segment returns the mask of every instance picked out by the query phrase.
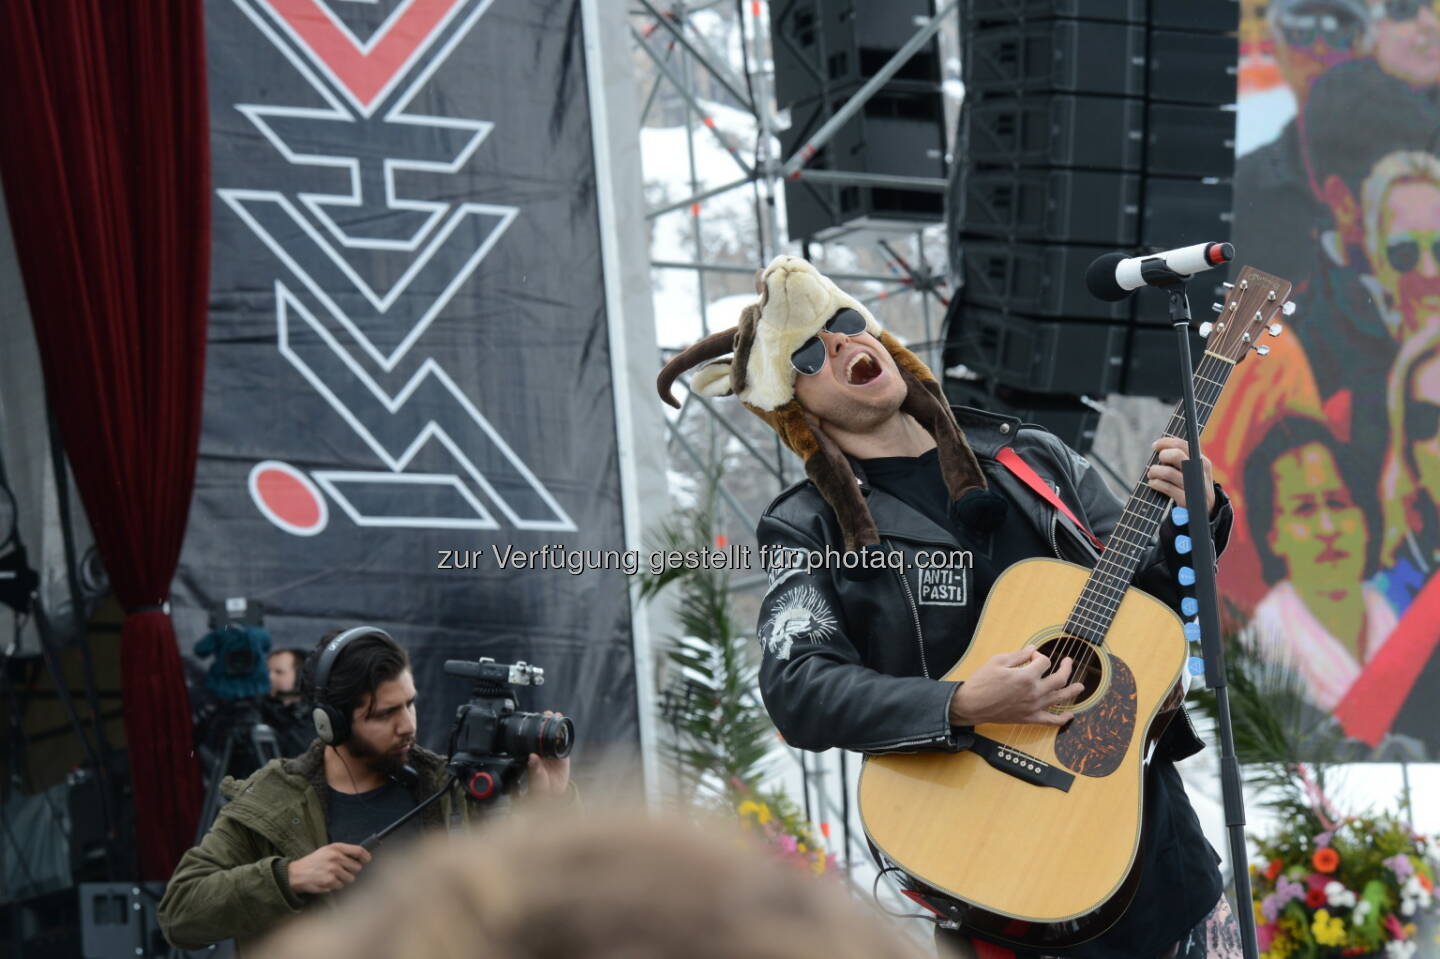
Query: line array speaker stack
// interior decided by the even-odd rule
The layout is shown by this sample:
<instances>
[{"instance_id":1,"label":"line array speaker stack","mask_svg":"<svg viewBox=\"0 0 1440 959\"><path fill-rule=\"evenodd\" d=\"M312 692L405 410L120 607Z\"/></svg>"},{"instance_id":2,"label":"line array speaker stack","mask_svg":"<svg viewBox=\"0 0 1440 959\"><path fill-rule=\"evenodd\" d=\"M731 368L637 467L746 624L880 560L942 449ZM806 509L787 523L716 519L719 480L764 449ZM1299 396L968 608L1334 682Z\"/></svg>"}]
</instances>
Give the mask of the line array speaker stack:
<instances>
[{"instance_id":1,"label":"line array speaker stack","mask_svg":"<svg viewBox=\"0 0 1440 959\"><path fill-rule=\"evenodd\" d=\"M934 0L774 0L769 4L777 105L790 112L791 126L779 134L782 154L787 160L896 54L933 13ZM807 170L936 178L945 177L945 138L938 41L932 38L871 98L806 165ZM784 182L789 235L793 239L829 239L862 228L912 230L944 219L944 197L938 192L891 187L836 184L794 179Z\"/></svg>"},{"instance_id":2,"label":"line array speaker stack","mask_svg":"<svg viewBox=\"0 0 1440 959\"><path fill-rule=\"evenodd\" d=\"M1148 291L1114 304L1097 301L1086 292L1083 273L1095 256L1114 250L1165 249L1230 237L1239 10L1236 0L967 0L962 25L966 98L959 121L946 210L951 267L960 288L947 314L945 365L967 368L945 382L953 400L1034 417L1081 451L1089 447L1098 417L1079 397L1119 393L1171 398L1179 395L1165 296Z\"/></svg>"}]
</instances>

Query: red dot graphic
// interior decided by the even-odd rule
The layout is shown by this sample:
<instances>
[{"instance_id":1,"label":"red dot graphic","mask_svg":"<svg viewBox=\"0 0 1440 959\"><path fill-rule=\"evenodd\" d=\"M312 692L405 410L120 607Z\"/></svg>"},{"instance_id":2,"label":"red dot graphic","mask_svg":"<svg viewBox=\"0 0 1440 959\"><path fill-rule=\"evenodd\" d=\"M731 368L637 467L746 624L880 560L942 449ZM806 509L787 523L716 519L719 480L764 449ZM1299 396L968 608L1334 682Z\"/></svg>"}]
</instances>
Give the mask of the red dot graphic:
<instances>
[{"instance_id":1,"label":"red dot graphic","mask_svg":"<svg viewBox=\"0 0 1440 959\"><path fill-rule=\"evenodd\" d=\"M292 528L291 532L306 532L315 530L326 521L326 511L314 487L292 468L276 464L261 466L251 478L252 492L259 504L273 519Z\"/></svg>"}]
</instances>

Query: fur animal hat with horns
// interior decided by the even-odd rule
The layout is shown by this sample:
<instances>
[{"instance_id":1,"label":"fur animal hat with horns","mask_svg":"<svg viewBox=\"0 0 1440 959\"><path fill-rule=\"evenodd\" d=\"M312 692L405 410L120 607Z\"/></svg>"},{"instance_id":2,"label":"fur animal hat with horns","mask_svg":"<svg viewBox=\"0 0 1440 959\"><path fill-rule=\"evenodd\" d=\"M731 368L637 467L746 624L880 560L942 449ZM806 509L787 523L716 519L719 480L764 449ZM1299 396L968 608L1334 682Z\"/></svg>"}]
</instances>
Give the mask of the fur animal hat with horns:
<instances>
[{"instance_id":1,"label":"fur animal hat with horns","mask_svg":"<svg viewBox=\"0 0 1440 959\"><path fill-rule=\"evenodd\" d=\"M759 300L743 309L737 326L706 337L670 359L657 378L658 393L668 404L679 407L670 390L674 380L683 372L700 365L689 386L694 392L711 397L736 394L745 406L773 428L787 447L803 459L806 473L835 513L848 550L879 546L879 536L848 458L801 406L794 393L795 373L790 356L841 310L853 310L865 319L865 331L875 337L894 359L907 390L900 410L914 418L936 441L942 473L953 507L965 493L988 485L974 455L954 419L938 382L923 362L880 326L863 304L841 290L804 259L780 255L758 277Z\"/></svg>"}]
</instances>

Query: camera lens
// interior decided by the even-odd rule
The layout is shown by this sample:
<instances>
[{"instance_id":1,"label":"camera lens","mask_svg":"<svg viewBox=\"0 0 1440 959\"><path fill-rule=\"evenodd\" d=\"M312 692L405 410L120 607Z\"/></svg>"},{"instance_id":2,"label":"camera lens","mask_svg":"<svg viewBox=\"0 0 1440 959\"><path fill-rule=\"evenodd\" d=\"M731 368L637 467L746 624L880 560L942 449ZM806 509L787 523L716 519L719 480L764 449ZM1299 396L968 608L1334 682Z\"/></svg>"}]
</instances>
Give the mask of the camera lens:
<instances>
[{"instance_id":1,"label":"camera lens","mask_svg":"<svg viewBox=\"0 0 1440 959\"><path fill-rule=\"evenodd\" d=\"M542 758L562 758L569 755L573 746L574 736L573 722L567 717L521 712L515 712L502 719L501 734L505 752L512 756L522 757L534 752Z\"/></svg>"}]
</instances>

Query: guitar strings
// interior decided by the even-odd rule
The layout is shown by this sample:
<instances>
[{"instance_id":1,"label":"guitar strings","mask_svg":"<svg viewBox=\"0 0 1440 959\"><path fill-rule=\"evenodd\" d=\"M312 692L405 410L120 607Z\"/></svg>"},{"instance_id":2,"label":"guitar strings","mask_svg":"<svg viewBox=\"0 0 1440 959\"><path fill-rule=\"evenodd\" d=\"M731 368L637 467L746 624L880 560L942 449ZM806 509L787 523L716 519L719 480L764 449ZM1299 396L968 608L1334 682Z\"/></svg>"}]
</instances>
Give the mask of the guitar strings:
<instances>
[{"instance_id":1,"label":"guitar strings","mask_svg":"<svg viewBox=\"0 0 1440 959\"><path fill-rule=\"evenodd\" d=\"M1112 533L1109 541L1065 625L1063 636L1052 662L1058 663L1067 655L1072 658L1071 682L1084 675L1098 655L1096 647L1101 645L1138 564L1149 544L1145 541L1128 539L1125 532L1139 534L1143 526L1163 519L1167 497L1150 487L1142 474ZM1197 411L1202 421L1207 420L1229 374L1212 378L1207 373L1222 374L1229 363L1205 354L1194 375L1203 385L1197 384ZM1056 728L1031 723L1014 747L1030 746L1050 736ZM1165 431L1165 435L1178 436L1184 428L1183 404L1177 404ZM1146 471L1158 461L1158 451L1150 456ZM1139 525L1127 525L1127 519L1139 520ZM1073 698L1066 706L1075 705Z\"/></svg>"},{"instance_id":2,"label":"guitar strings","mask_svg":"<svg viewBox=\"0 0 1440 959\"><path fill-rule=\"evenodd\" d=\"M1150 487L1142 476L1114 529L1106 549L1072 610L1056 660L1072 657L1072 678L1083 676L1098 655L1096 647L1101 645L1138 564L1149 546L1148 539L1130 539L1127 534L1140 534L1146 525L1163 521L1167 497ZM1208 418L1228 376L1226 361L1205 355L1196 371L1197 412L1203 421ZM1178 436L1184 429L1183 403L1176 405L1166 429L1166 435ZM1034 724L1022 738L1027 747L1049 736L1052 728ZM1146 468L1158 462L1158 452L1151 455ZM1215 378L1210 373L1226 375Z\"/></svg>"},{"instance_id":3,"label":"guitar strings","mask_svg":"<svg viewBox=\"0 0 1440 959\"><path fill-rule=\"evenodd\" d=\"M1143 473L1125 506L1097 563L1064 625L1061 641L1050 660L1055 668L1068 655L1073 661L1068 683L1078 682L1098 656L1097 647L1101 646L1138 565L1149 545L1148 541L1129 538L1127 534L1139 536L1146 525L1163 522L1169 498L1148 485ZM1194 373L1197 416L1204 427L1234 365L1206 351ZM1022 724L1016 742L996 740L1017 750L1030 746L1058 732L1059 728L1035 724ZM1174 407L1164 435L1183 438L1186 422L1183 401ZM1147 461L1145 473L1160 460L1158 450ZM1127 519L1137 520L1139 525L1127 525ZM1075 699L1063 705L1074 706Z\"/></svg>"},{"instance_id":4,"label":"guitar strings","mask_svg":"<svg viewBox=\"0 0 1440 959\"><path fill-rule=\"evenodd\" d=\"M1130 534L1140 536L1145 526L1163 521L1167 497L1147 485L1142 476L1111 534L1110 541L1066 623L1065 641L1061 645L1058 658L1072 656L1072 676L1083 675L1095 658L1095 645L1101 645L1137 566L1149 546L1148 537L1131 539ZM1202 382L1197 397L1197 412L1205 408L1200 418L1207 419L1223 387L1223 378L1218 380L1204 374L1224 372L1225 361L1206 355L1193 376ZM1177 404L1165 434L1175 436L1184 430L1183 404ZM1152 453L1146 469L1158 462L1158 453ZM1097 635L1085 636L1086 630Z\"/></svg>"},{"instance_id":5,"label":"guitar strings","mask_svg":"<svg viewBox=\"0 0 1440 959\"><path fill-rule=\"evenodd\" d=\"M1137 567L1150 545L1149 536L1142 536L1145 527L1163 522L1169 498L1148 486L1142 479L1133 495L1112 532L1109 544L1082 594L1089 593L1091 597L1077 604L1081 624L1101 629L1095 645L1102 644ZM1195 373L1195 378L1203 383L1197 391L1197 411L1203 421L1207 420L1224 386L1227 363L1223 360L1206 356ZM1165 435L1177 436L1184 431L1183 405L1176 405ZM1082 670L1087 670L1096 656L1094 645L1081 642L1076 664ZM1158 462L1158 454L1153 454L1147 467ZM1225 373L1218 380L1206 373Z\"/></svg>"}]
</instances>

